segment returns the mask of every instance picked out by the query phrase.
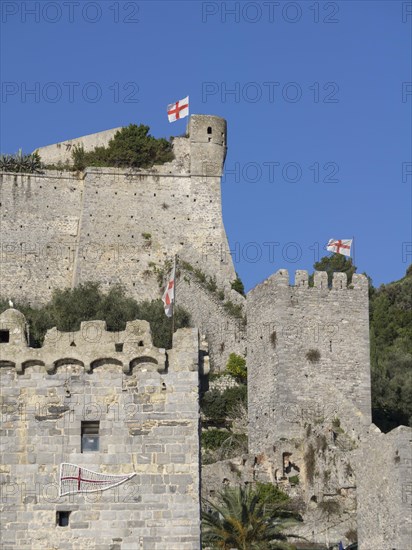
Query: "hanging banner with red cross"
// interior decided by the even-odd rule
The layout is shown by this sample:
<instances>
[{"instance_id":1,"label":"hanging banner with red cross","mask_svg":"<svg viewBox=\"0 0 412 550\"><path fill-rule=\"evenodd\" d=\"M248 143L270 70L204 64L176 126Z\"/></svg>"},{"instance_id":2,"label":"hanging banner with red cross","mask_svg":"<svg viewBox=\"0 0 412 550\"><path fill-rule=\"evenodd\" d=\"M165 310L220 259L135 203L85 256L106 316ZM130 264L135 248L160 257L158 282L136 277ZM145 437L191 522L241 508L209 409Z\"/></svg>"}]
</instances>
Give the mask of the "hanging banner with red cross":
<instances>
[{"instance_id":1,"label":"hanging banner with red cross","mask_svg":"<svg viewBox=\"0 0 412 550\"><path fill-rule=\"evenodd\" d=\"M336 253L347 256L350 256L352 243L352 239L342 240L340 240L330 239L326 247L328 251Z\"/></svg>"},{"instance_id":2,"label":"hanging banner with red cross","mask_svg":"<svg viewBox=\"0 0 412 550\"><path fill-rule=\"evenodd\" d=\"M165 313L167 317L172 317L173 313L173 306L175 299L175 263L173 268L164 293L162 299L164 306Z\"/></svg>"},{"instance_id":3,"label":"hanging banner with red cross","mask_svg":"<svg viewBox=\"0 0 412 550\"><path fill-rule=\"evenodd\" d=\"M113 475L104 473L100 473L89 470L70 463L62 463L60 467L60 475L59 492L60 496L64 496L70 494L95 492L100 491L114 487L123 483L135 476L135 473L124 475Z\"/></svg>"},{"instance_id":4,"label":"hanging banner with red cross","mask_svg":"<svg viewBox=\"0 0 412 550\"><path fill-rule=\"evenodd\" d=\"M169 122L173 122L180 119L189 116L189 95L187 97L183 99L169 105L167 109L168 117Z\"/></svg>"}]
</instances>

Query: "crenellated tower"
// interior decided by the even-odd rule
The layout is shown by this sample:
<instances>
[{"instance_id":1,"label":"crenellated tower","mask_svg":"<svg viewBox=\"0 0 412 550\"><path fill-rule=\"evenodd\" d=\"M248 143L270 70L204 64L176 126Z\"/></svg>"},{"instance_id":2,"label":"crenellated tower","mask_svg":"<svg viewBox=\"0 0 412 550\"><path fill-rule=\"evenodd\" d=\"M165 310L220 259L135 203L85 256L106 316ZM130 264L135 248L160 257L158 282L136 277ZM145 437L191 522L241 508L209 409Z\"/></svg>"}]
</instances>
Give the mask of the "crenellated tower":
<instances>
[{"instance_id":1,"label":"crenellated tower","mask_svg":"<svg viewBox=\"0 0 412 550\"><path fill-rule=\"evenodd\" d=\"M265 446L283 438L303 438L304 428L310 423L322 422L327 419L337 421L352 435L356 436L371 423L371 401L368 302L368 281L364 275L354 274L351 285L347 286L346 273L334 273L332 288L328 288L327 272L315 272L314 286L310 288L307 271L296 271L295 286L290 286L288 270L280 270L247 294L248 372L249 442L250 452L259 453Z\"/></svg>"}]
</instances>

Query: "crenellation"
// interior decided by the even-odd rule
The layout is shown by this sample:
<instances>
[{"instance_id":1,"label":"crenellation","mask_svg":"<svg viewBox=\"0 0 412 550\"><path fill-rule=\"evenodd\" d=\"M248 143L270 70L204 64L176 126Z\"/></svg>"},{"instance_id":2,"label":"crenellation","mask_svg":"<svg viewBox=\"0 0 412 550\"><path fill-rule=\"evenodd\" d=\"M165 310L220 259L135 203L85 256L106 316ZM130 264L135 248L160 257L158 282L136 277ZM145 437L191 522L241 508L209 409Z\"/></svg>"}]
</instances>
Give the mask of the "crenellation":
<instances>
[{"instance_id":1,"label":"crenellation","mask_svg":"<svg viewBox=\"0 0 412 550\"><path fill-rule=\"evenodd\" d=\"M314 287L319 289L322 290L328 289L328 277L326 272L321 272L315 271L314 276Z\"/></svg>"},{"instance_id":2,"label":"crenellation","mask_svg":"<svg viewBox=\"0 0 412 550\"><path fill-rule=\"evenodd\" d=\"M337 290L345 290L347 287L347 277L346 273L341 273L335 272L334 274L333 272L332 283L332 289Z\"/></svg>"},{"instance_id":3,"label":"crenellation","mask_svg":"<svg viewBox=\"0 0 412 550\"><path fill-rule=\"evenodd\" d=\"M302 287L306 288L308 287L309 281L308 272L305 270L297 270L295 274L295 286L298 287Z\"/></svg>"}]
</instances>

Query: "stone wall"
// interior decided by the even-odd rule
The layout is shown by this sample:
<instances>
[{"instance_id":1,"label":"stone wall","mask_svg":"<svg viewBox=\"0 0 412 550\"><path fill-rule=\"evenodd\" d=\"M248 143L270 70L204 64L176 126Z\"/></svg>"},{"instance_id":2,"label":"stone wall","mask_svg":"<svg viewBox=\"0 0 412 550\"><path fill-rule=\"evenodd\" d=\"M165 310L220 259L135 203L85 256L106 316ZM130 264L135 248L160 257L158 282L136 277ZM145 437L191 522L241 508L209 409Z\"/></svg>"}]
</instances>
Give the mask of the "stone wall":
<instances>
[{"instance_id":1,"label":"stone wall","mask_svg":"<svg viewBox=\"0 0 412 550\"><path fill-rule=\"evenodd\" d=\"M405 426L400 426L386 434L381 433L379 429L372 425L367 438L361 447L357 455L357 459L358 531L359 550L368 550L372 548L378 548L382 550L407 550L411 548L412 534L412 429Z\"/></svg>"},{"instance_id":2,"label":"stone wall","mask_svg":"<svg viewBox=\"0 0 412 550\"><path fill-rule=\"evenodd\" d=\"M240 294L233 290L225 283L225 299L220 301L216 294L205 289L190 272L182 270L177 282L176 295L176 302L190 313L193 324L199 328L201 334L205 336L209 345L211 369L215 372L220 372L225 369L230 353L236 353L240 355L246 355L246 327L243 319L235 317L226 311L223 304L229 300L245 309L245 299Z\"/></svg>"},{"instance_id":3,"label":"stone wall","mask_svg":"<svg viewBox=\"0 0 412 550\"><path fill-rule=\"evenodd\" d=\"M163 268L165 261L178 254L218 279L222 284L235 278L222 219L220 182L226 150L226 122L218 117L192 115L188 127L189 137L175 138L173 142L175 158L172 162L146 170L129 170L89 168L83 173L48 171L41 175L1 174L1 198L2 252L1 257L2 295L17 300L28 300L36 304L45 303L50 299L53 289L71 287L89 280L100 281L106 289L117 282L125 285L129 293L138 300L158 298L160 293L154 270ZM213 253L216 249L221 251L220 255ZM109 136L104 131L102 139Z\"/></svg>"},{"instance_id":4,"label":"stone wall","mask_svg":"<svg viewBox=\"0 0 412 550\"><path fill-rule=\"evenodd\" d=\"M300 271L296 272L295 286L289 286L289 273L285 270L280 270L247 294L248 344L247 364L248 370L249 441L250 452L257 453L270 442L283 437L287 438L302 437L309 417L314 414L321 418L338 419L346 432L355 436L371 423L371 402L368 303L368 283L365 276L355 274L350 289L346 283L346 274L338 273L334 276L332 289L328 289L326 272L315 272L314 288L308 288L308 273Z\"/></svg>"},{"instance_id":5,"label":"stone wall","mask_svg":"<svg viewBox=\"0 0 412 550\"><path fill-rule=\"evenodd\" d=\"M200 358L197 329L181 329L174 334L173 348L167 351L153 347L148 323L143 321L128 322L125 332L106 332L104 321L83 322L79 332L61 333L55 329L48 331L43 348L28 348L25 341L25 318L17 310L9 309L1 315L0 369L2 416L0 487L1 522L0 537L2 550L39 549L152 550L198 550L200 545L198 363ZM93 471L117 475L135 473L134 477L119 486L94 493L80 493L59 497L59 468L64 461ZM99 422L99 451L81 453L81 426L84 421ZM56 525L57 511L71 512L68 527Z\"/></svg>"},{"instance_id":6,"label":"stone wall","mask_svg":"<svg viewBox=\"0 0 412 550\"><path fill-rule=\"evenodd\" d=\"M41 157L43 163L49 165L66 164L72 164L72 151L77 146L82 146L85 152L93 151L97 147L106 147L110 141L121 128L119 127L92 134L46 146L35 149Z\"/></svg>"}]
</instances>

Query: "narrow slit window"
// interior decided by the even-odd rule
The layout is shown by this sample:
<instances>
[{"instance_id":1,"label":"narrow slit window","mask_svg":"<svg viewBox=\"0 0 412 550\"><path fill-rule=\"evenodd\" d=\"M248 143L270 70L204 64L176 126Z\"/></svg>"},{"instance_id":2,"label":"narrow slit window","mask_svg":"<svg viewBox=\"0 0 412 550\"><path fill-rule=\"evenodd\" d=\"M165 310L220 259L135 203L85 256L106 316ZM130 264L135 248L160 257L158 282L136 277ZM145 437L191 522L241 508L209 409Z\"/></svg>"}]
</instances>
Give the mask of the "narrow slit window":
<instances>
[{"instance_id":1,"label":"narrow slit window","mask_svg":"<svg viewBox=\"0 0 412 550\"><path fill-rule=\"evenodd\" d=\"M60 526L61 527L67 527L69 524L70 511L57 511L56 514L56 525Z\"/></svg>"},{"instance_id":2,"label":"narrow slit window","mask_svg":"<svg viewBox=\"0 0 412 550\"><path fill-rule=\"evenodd\" d=\"M95 452L99 451L99 421L95 422L83 421L81 424L81 453L91 452Z\"/></svg>"}]
</instances>

